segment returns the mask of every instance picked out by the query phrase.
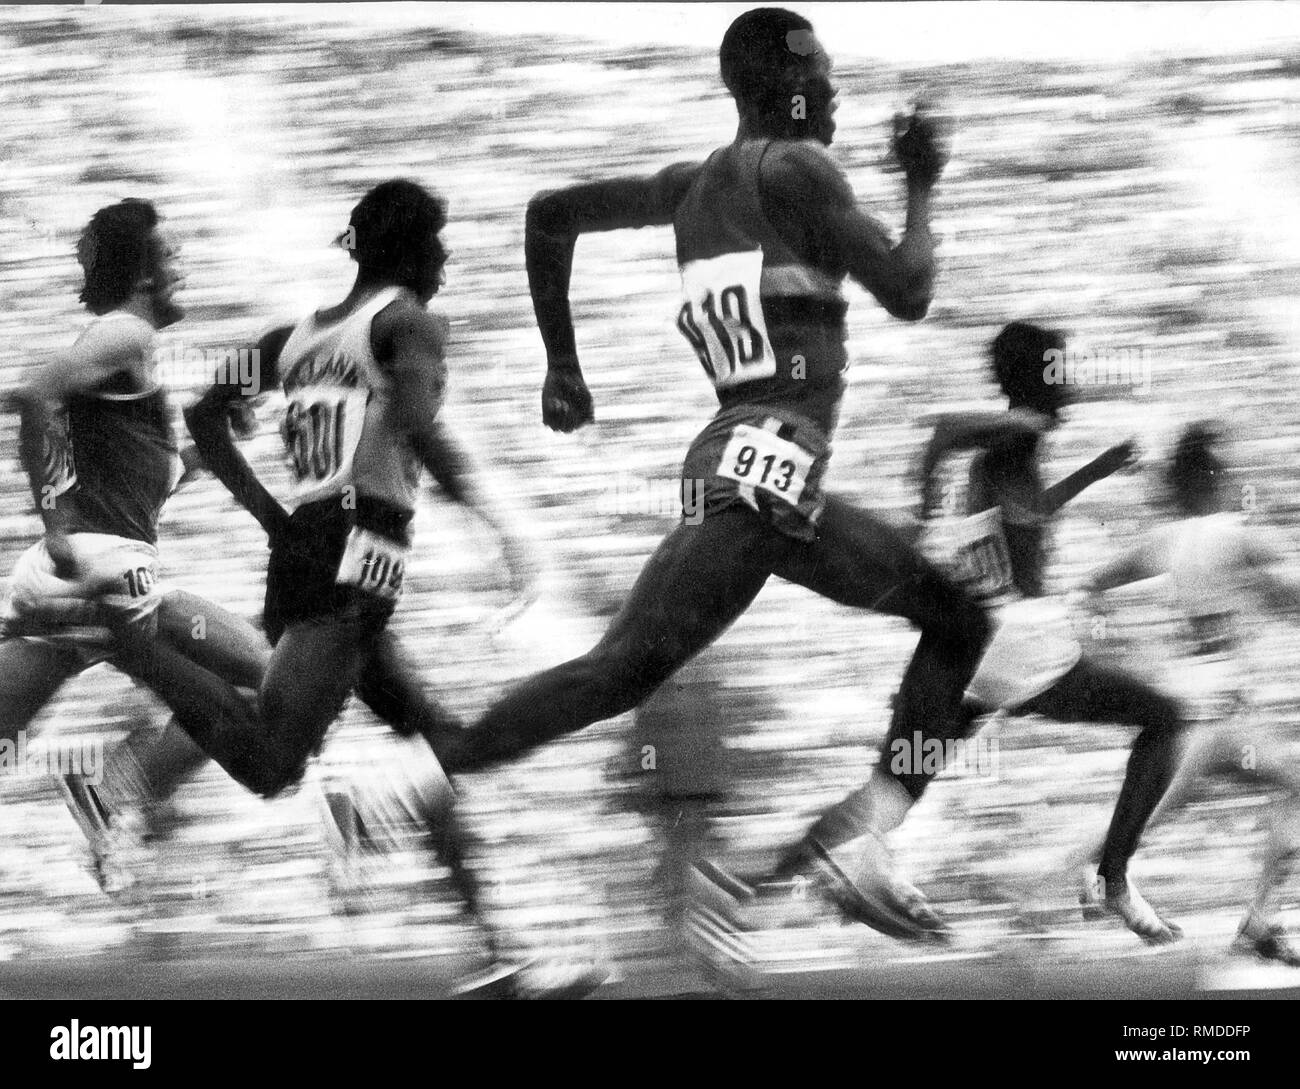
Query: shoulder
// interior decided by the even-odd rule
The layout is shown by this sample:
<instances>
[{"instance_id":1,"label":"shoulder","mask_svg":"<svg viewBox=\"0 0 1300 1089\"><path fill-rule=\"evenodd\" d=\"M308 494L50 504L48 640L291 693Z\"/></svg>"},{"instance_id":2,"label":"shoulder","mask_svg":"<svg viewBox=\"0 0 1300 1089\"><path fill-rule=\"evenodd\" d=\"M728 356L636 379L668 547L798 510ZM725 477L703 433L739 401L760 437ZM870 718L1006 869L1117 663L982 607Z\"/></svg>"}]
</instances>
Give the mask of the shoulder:
<instances>
[{"instance_id":1,"label":"shoulder","mask_svg":"<svg viewBox=\"0 0 1300 1089\"><path fill-rule=\"evenodd\" d=\"M450 323L444 315L428 309L407 292L403 292L375 315L371 325L371 342L377 361L392 362L400 350L402 354L416 352L431 355L441 360L446 349L450 334Z\"/></svg>"},{"instance_id":2,"label":"shoulder","mask_svg":"<svg viewBox=\"0 0 1300 1089\"><path fill-rule=\"evenodd\" d=\"M291 336L297 327L296 323L290 322L274 322L264 328L257 337L256 346L265 361L269 362L277 359Z\"/></svg>"},{"instance_id":3,"label":"shoulder","mask_svg":"<svg viewBox=\"0 0 1300 1089\"><path fill-rule=\"evenodd\" d=\"M679 203L704 168L704 162L675 162L652 176L651 184L659 201L673 208Z\"/></svg>"},{"instance_id":4,"label":"shoulder","mask_svg":"<svg viewBox=\"0 0 1300 1089\"><path fill-rule=\"evenodd\" d=\"M81 355L95 355L107 358L126 360L143 356L152 350L156 335L154 328L146 321L134 315L118 313L97 317L81 334L74 344L74 351Z\"/></svg>"},{"instance_id":5,"label":"shoulder","mask_svg":"<svg viewBox=\"0 0 1300 1089\"><path fill-rule=\"evenodd\" d=\"M814 140L774 140L768 146L760 162L759 170L761 180L766 191L795 197L816 195L851 196L851 189L844 171L832 157L824 145Z\"/></svg>"}]
</instances>

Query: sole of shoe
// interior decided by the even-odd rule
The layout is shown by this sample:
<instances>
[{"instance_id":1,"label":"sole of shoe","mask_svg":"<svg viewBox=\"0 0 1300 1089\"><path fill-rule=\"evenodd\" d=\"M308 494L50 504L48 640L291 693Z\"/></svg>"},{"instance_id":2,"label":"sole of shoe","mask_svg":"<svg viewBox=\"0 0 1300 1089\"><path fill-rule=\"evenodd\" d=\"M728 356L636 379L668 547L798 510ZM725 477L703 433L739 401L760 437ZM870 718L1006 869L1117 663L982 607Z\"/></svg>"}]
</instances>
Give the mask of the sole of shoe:
<instances>
[{"instance_id":1,"label":"sole of shoe","mask_svg":"<svg viewBox=\"0 0 1300 1089\"><path fill-rule=\"evenodd\" d=\"M912 915L890 903L891 897L882 882L865 890L850 879L826 848L818 843L813 843L815 859L827 898L847 917L891 937L907 940L931 942L945 942L951 939L951 931L940 921L937 926L927 925Z\"/></svg>"}]
</instances>

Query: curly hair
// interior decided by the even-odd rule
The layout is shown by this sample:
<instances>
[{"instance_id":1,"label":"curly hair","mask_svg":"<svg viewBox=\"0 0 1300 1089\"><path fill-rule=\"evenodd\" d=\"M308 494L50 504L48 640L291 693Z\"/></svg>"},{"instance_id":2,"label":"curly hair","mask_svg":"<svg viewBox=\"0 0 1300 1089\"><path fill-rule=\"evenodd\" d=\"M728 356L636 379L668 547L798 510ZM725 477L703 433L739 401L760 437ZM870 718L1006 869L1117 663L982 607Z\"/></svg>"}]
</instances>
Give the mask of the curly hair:
<instances>
[{"instance_id":1,"label":"curly hair","mask_svg":"<svg viewBox=\"0 0 1300 1089\"><path fill-rule=\"evenodd\" d=\"M354 238L352 257L362 269L389 277L399 284L416 288L428 265L444 255L437 235L445 227L447 218L445 200L415 182L403 178L382 182L370 190L353 209L349 222Z\"/></svg>"},{"instance_id":2,"label":"curly hair","mask_svg":"<svg viewBox=\"0 0 1300 1089\"><path fill-rule=\"evenodd\" d=\"M151 237L160 217L151 201L131 198L98 210L81 233L77 247L77 258L84 272L84 285L79 298L93 314L101 315L119 307L131 297L142 277L148 273L154 257L151 247Z\"/></svg>"},{"instance_id":3,"label":"curly hair","mask_svg":"<svg viewBox=\"0 0 1300 1089\"><path fill-rule=\"evenodd\" d=\"M996 380L1013 407L1025 407L1054 416L1065 400L1063 385L1049 384L1044 373L1051 352L1064 352L1066 339L1061 332L1025 322L1016 321L1005 326L991 344L991 362Z\"/></svg>"}]
</instances>

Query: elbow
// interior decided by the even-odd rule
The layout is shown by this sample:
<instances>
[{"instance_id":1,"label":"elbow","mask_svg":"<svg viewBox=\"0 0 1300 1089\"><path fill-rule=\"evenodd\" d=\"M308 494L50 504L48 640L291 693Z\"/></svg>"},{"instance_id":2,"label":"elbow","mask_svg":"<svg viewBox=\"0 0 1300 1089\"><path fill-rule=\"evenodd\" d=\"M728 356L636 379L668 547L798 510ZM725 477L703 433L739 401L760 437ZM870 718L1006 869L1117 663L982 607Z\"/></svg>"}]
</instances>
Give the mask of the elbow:
<instances>
[{"instance_id":1,"label":"elbow","mask_svg":"<svg viewBox=\"0 0 1300 1089\"><path fill-rule=\"evenodd\" d=\"M547 235L563 235L569 233L570 219L562 193L558 191L545 191L535 195L528 203L525 218L526 236Z\"/></svg>"},{"instance_id":2,"label":"elbow","mask_svg":"<svg viewBox=\"0 0 1300 1089\"><path fill-rule=\"evenodd\" d=\"M209 446L214 439L226 431L225 422L205 397L195 404L184 409L182 413L186 426L200 451Z\"/></svg>"},{"instance_id":3,"label":"elbow","mask_svg":"<svg viewBox=\"0 0 1300 1089\"><path fill-rule=\"evenodd\" d=\"M918 303L911 303L888 310L891 316L909 323L919 322L927 316L930 303L928 299Z\"/></svg>"},{"instance_id":4,"label":"elbow","mask_svg":"<svg viewBox=\"0 0 1300 1089\"><path fill-rule=\"evenodd\" d=\"M902 291L881 300L883 306L892 317L907 322L918 322L927 316L932 300L932 294L928 286L923 288Z\"/></svg>"}]
</instances>

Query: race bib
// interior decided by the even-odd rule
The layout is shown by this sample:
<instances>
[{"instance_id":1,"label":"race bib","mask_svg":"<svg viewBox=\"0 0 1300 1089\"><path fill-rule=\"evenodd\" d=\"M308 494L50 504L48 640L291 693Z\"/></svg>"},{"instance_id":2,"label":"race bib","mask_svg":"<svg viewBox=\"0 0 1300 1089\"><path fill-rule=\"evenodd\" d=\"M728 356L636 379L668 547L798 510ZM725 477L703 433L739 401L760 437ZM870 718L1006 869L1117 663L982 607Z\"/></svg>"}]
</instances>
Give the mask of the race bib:
<instances>
[{"instance_id":1,"label":"race bib","mask_svg":"<svg viewBox=\"0 0 1300 1089\"><path fill-rule=\"evenodd\" d=\"M757 379L773 377L776 373L776 361L763 315L759 291L764 253L760 250L731 253L708 259L692 261L682 266L681 273L685 300L678 316L677 326L691 345L717 389L729 388Z\"/></svg>"},{"instance_id":2,"label":"race bib","mask_svg":"<svg viewBox=\"0 0 1300 1089\"><path fill-rule=\"evenodd\" d=\"M792 442L782 439L775 432L745 424L739 424L734 429L716 470L717 475L766 492L796 507L799 503L814 463L814 456Z\"/></svg>"},{"instance_id":3,"label":"race bib","mask_svg":"<svg viewBox=\"0 0 1300 1089\"><path fill-rule=\"evenodd\" d=\"M996 507L960 520L952 528L952 552L956 578L973 594L981 598L991 598L1010 591L1014 585L1010 553L1002 526L1000 509Z\"/></svg>"},{"instance_id":4,"label":"race bib","mask_svg":"<svg viewBox=\"0 0 1300 1089\"><path fill-rule=\"evenodd\" d=\"M368 396L367 391L334 387L308 387L293 393L288 399L281 431L295 480L295 491L300 494L318 494L350 480L353 458L362 433Z\"/></svg>"},{"instance_id":5,"label":"race bib","mask_svg":"<svg viewBox=\"0 0 1300 1089\"><path fill-rule=\"evenodd\" d=\"M407 554L409 550L403 545L355 526L349 535L336 579L337 584L355 586L364 591L394 602L401 596Z\"/></svg>"}]
</instances>

